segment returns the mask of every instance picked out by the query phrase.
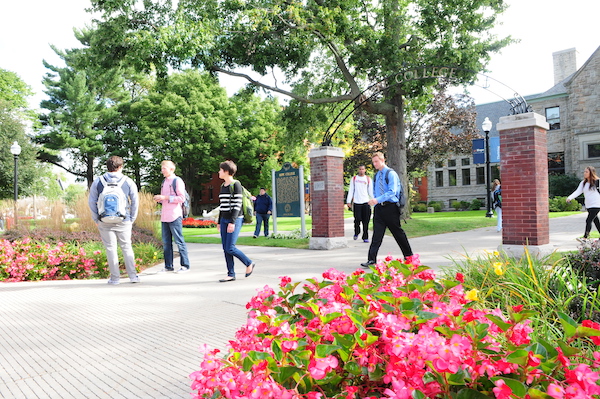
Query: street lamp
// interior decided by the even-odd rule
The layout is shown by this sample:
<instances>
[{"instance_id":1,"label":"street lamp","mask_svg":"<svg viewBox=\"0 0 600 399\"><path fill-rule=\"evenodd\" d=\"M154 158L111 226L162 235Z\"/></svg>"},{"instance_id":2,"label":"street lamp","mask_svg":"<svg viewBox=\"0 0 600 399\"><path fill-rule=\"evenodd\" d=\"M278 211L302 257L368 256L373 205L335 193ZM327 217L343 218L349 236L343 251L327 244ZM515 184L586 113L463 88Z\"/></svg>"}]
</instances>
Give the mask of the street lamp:
<instances>
[{"instance_id":1,"label":"street lamp","mask_svg":"<svg viewBox=\"0 0 600 399\"><path fill-rule=\"evenodd\" d=\"M21 148L17 141L15 141L10 148L10 152L13 154L14 158L14 222L16 227L18 223L17 209L18 191L18 158L21 152Z\"/></svg>"},{"instance_id":2,"label":"street lamp","mask_svg":"<svg viewBox=\"0 0 600 399\"><path fill-rule=\"evenodd\" d=\"M485 133L485 148L486 170L486 198L487 210L486 217L492 218L493 214L491 208L491 200L490 196L491 178L490 159L489 140L489 132L492 127L492 123L487 116L482 124L482 128Z\"/></svg>"}]
</instances>

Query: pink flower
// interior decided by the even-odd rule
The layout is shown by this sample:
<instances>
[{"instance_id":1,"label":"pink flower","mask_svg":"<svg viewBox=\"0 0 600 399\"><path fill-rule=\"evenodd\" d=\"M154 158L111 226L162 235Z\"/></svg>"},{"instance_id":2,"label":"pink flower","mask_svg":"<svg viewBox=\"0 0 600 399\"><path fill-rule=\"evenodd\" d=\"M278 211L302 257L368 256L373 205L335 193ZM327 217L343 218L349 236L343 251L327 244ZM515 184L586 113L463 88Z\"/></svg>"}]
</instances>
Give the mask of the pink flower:
<instances>
[{"instance_id":1,"label":"pink flower","mask_svg":"<svg viewBox=\"0 0 600 399\"><path fill-rule=\"evenodd\" d=\"M593 329L598 330L600 330L600 324L594 322L590 320L585 320L582 322L582 326ZM595 345L600 345L600 336L591 336L589 337Z\"/></svg>"},{"instance_id":2,"label":"pink flower","mask_svg":"<svg viewBox=\"0 0 600 399\"><path fill-rule=\"evenodd\" d=\"M563 398L565 393L564 389L560 386L556 384L552 383L551 382L548 386L547 390L547 394L554 398L558 399L562 399Z\"/></svg>"},{"instance_id":3,"label":"pink flower","mask_svg":"<svg viewBox=\"0 0 600 399\"><path fill-rule=\"evenodd\" d=\"M518 306L513 306L513 308L512 308L514 312L518 313L522 311L523 307L523 305L516 305Z\"/></svg>"},{"instance_id":4,"label":"pink flower","mask_svg":"<svg viewBox=\"0 0 600 399\"><path fill-rule=\"evenodd\" d=\"M496 387L492 389L494 393L497 399L509 399L512 394L512 390L509 386L505 384L504 380L500 379L495 382Z\"/></svg>"},{"instance_id":5,"label":"pink flower","mask_svg":"<svg viewBox=\"0 0 600 399\"><path fill-rule=\"evenodd\" d=\"M282 351L287 353L288 352L295 350L298 346L298 342L296 341L290 340L292 341L286 341L282 342L281 347Z\"/></svg>"},{"instance_id":6,"label":"pink flower","mask_svg":"<svg viewBox=\"0 0 600 399\"><path fill-rule=\"evenodd\" d=\"M290 277L288 276L283 276L281 277L280 278L280 287L284 287L292 281Z\"/></svg>"},{"instance_id":7,"label":"pink flower","mask_svg":"<svg viewBox=\"0 0 600 399\"><path fill-rule=\"evenodd\" d=\"M315 358L311 360L308 370L312 378L316 379L320 379L324 378L329 371L338 366L338 359L334 356L330 355L324 358Z\"/></svg>"}]
</instances>

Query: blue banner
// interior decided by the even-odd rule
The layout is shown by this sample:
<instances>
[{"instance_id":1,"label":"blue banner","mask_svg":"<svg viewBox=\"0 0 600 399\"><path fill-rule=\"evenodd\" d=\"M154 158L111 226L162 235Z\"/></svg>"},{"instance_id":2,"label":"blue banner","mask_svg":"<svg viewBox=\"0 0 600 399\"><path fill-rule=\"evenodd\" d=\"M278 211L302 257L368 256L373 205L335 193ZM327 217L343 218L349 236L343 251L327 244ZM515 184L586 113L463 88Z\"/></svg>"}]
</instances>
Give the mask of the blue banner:
<instances>
[{"instance_id":1,"label":"blue banner","mask_svg":"<svg viewBox=\"0 0 600 399\"><path fill-rule=\"evenodd\" d=\"M473 163L478 164L483 164L486 162L485 157L485 139L473 139L472 143ZM500 142L499 137L489 137L490 155L490 163L500 163Z\"/></svg>"}]
</instances>

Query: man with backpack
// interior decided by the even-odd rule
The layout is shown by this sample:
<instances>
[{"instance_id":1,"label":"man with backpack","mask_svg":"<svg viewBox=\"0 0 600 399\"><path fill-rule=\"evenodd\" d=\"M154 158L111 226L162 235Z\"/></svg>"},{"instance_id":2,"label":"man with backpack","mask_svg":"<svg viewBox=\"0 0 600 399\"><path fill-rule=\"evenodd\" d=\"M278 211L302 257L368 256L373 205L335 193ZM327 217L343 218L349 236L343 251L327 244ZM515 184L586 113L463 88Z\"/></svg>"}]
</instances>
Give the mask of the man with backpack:
<instances>
[{"instance_id":1,"label":"man with backpack","mask_svg":"<svg viewBox=\"0 0 600 399\"><path fill-rule=\"evenodd\" d=\"M127 273L131 283L140 283L135 264L135 258L131 243L132 226L137 216L139 203L137 185L128 177L123 175L122 171L124 163L122 157L112 156L106 162L108 172L94 180L90 188L88 203L93 219L97 225L106 250L110 276L107 284L120 284L120 274L117 245L121 247Z\"/></svg>"},{"instance_id":2,"label":"man with backpack","mask_svg":"<svg viewBox=\"0 0 600 399\"><path fill-rule=\"evenodd\" d=\"M354 218L354 234L353 239L357 240L360 230L361 223L363 228L362 236L363 242L368 243L368 227L371 216L371 207L368 203L369 200L373 198L373 188L371 178L366 173L366 167L362 165L358 167L358 175L353 176L351 180L346 202L347 202L348 208L353 210Z\"/></svg>"},{"instance_id":3,"label":"man with backpack","mask_svg":"<svg viewBox=\"0 0 600 399\"><path fill-rule=\"evenodd\" d=\"M265 187L260 187L259 195L255 197L254 204L254 208L256 216L256 226L254 231L253 238L257 238L260 234L261 226L264 225L264 236L268 238L269 232L269 219L272 212L272 199L267 193Z\"/></svg>"},{"instance_id":4,"label":"man with backpack","mask_svg":"<svg viewBox=\"0 0 600 399\"><path fill-rule=\"evenodd\" d=\"M400 248L407 262L412 263L418 262L418 255L414 255L405 233L400 224L401 208L405 203L402 185L398 175L394 170L386 166L384 155L380 152L376 152L372 157L373 164L377 172L373 181L374 191L374 198L368 201L369 205L374 206L373 229L372 241L368 253L368 261L360 265L364 267L369 267L376 263L378 251L381 245L386 229L389 229Z\"/></svg>"},{"instance_id":5,"label":"man with backpack","mask_svg":"<svg viewBox=\"0 0 600 399\"><path fill-rule=\"evenodd\" d=\"M161 172L165 178L163 181L160 194L153 197L154 201L162 204L161 217L162 236L164 260L164 267L160 272L167 272L174 271L173 258L174 258L173 241L177 245L180 257L180 267L176 273L183 273L189 271L190 265L187 246L184 240L182 227L183 215L183 205L186 201L186 195L185 184L182 179L175 175L175 164L169 160L165 160L161 162Z\"/></svg>"}]
</instances>

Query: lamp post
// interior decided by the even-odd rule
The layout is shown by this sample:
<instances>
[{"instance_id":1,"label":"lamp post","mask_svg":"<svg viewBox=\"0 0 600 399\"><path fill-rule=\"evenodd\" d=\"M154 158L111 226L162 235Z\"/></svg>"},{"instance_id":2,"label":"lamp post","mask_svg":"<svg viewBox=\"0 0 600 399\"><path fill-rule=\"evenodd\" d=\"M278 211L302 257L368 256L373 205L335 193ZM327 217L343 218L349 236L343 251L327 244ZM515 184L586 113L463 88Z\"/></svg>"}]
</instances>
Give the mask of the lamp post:
<instances>
[{"instance_id":1,"label":"lamp post","mask_svg":"<svg viewBox=\"0 0 600 399\"><path fill-rule=\"evenodd\" d=\"M14 158L14 222L16 227L18 223L17 209L18 191L18 158L21 152L21 148L17 141L15 141L10 148L10 152L13 154Z\"/></svg>"},{"instance_id":2,"label":"lamp post","mask_svg":"<svg viewBox=\"0 0 600 399\"><path fill-rule=\"evenodd\" d=\"M491 174L490 161L489 138L489 132L492 127L492 123L487 116L481 126L485 133L485 148L486 170L486 198L487 210L486 217L492 218L493 214L491 208L490 190L491 184Z\"/></svg>"}]
</instances>

